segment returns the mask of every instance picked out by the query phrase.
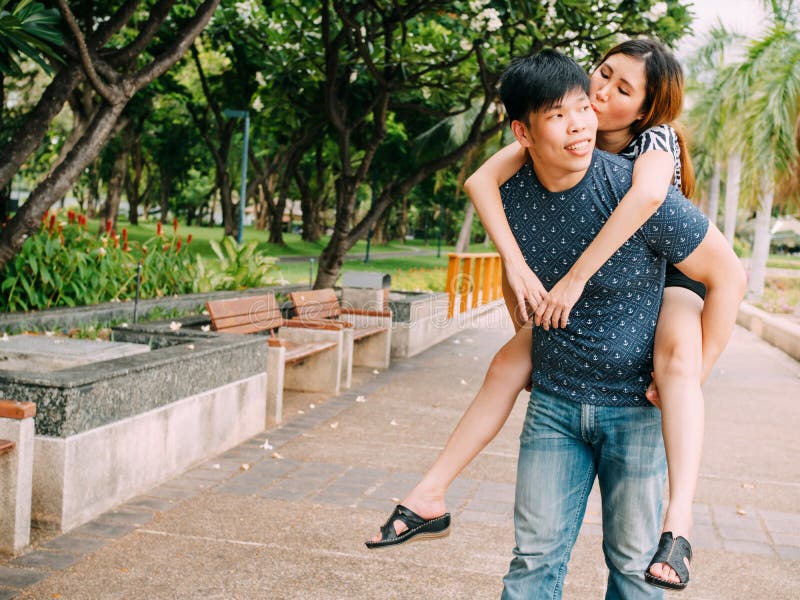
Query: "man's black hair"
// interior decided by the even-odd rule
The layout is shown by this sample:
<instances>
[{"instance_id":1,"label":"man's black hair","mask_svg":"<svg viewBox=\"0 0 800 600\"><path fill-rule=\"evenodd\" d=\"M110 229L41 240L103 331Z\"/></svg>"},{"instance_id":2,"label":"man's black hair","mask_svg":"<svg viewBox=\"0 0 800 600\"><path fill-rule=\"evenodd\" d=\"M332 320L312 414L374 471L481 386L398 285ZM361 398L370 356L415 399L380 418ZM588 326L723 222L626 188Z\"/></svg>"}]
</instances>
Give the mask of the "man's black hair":
<instances>
[{"instance_id":1,"label":"man's black hair","mask_svg":"<svg viewBox=\"0 0 800 600\"><path fill-rule=\"evenodd\" d=\"M572 59L554 50L544 50L535 54L514 60L502 75L500 81L500 96L510 119L526 122L530 112L537 112L550 109L571 91L581 88L588 96L589 90L589 78L581 67Z\"/></svg>"}]
</instances>

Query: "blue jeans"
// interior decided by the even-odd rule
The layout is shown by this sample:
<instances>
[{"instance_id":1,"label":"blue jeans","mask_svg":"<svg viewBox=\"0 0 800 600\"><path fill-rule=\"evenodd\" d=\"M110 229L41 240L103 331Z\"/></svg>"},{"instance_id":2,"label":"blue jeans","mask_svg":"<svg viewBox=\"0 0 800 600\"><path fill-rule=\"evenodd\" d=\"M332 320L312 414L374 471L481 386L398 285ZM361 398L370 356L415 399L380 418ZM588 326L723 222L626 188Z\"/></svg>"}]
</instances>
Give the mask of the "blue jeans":
<instances>
[{"instance_id":1,"label":"blue jeans","mask_svg":"<svg viewBox=\"0 0 800 600\"><path fill-rule=\"evenodd\" d=\"M597 475L602 498L603 550L609 572L606 600L662 599L662 592L644 581L644 573L657 547L661 521L662 498L666 469L660 411L653 407L607 407L582 404L533 391L520 439L515 505L515 528L516 546L509 570L504 579L503 600L548 600L561 598L567 564L584 516L587 499Z\"/></svg>"}]
</instances>

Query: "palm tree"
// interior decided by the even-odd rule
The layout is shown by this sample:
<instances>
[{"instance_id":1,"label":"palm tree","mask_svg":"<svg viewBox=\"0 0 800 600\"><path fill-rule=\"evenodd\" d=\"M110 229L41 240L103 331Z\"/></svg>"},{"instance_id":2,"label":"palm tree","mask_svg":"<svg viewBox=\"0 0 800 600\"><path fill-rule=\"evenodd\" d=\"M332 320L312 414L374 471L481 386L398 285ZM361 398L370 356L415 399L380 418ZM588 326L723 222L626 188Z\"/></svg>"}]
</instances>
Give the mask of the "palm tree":
<instances>
[{"instance_id":1,"label":"palm tree","mask_svg":"<svg viewBox=\"0 0 800 600\"><path fill-rule=\"evenodd\" d=\"M727 29L720 23L710 30L705 41L688 63L688 91L693 103L687 117L691 131L692 153L697 179L697 188L702 189L708 184L707 215L715 223L719 210L719 195L722 172L726 167L726 190L724 210L724 233L729 243L733 244L738 206L738 192L741 167L741 160L735 145L736 135L727 135L731 120L727 118L732 104L730 100L732 67L728 66L731 49L742 42L742 36Z\"/></svg>"},{"instance_id":2,"label":"palm tree","mask_svg":"<svg viewBox=\"0 0 800 600\"><path fill-rule=\"evenodd\" d=\"M699 101L695 120L697 138L705 148L718 146L726 150L728 169L726 192L726 235L732 240L736 209L733 202L738 195L738 205L757 212L750 274L749 295L756 298L763 294L770 237L770 220L777 190L796 190L795 181L800 162L797 144L797 123L800 116L800 31L798 27L798 12L795 0L771 0L767 5L772 13L771 24L762 37L749 44L745 57L737 62L716 69L704 96Z\"/></svg>"},{"instance_id":3,"label":"palm tree","mask_svg":"<svg viewBox=\"0 0 800 600\"><path fill-rule=\"evenodd\" d=\"M748 141L743 150L742 191L746 204L756 209L756 216L749 289L751 297L760 297L763 293L770 242L770 226L776 189L787 186L800 167L798 151L795 141L795 129L800 109L800 31L794 22L777 18L765 37L753 44L743 66L749 76L744 78L753 84L743 106L744 138Z\"/></svg>"}]
</instances>

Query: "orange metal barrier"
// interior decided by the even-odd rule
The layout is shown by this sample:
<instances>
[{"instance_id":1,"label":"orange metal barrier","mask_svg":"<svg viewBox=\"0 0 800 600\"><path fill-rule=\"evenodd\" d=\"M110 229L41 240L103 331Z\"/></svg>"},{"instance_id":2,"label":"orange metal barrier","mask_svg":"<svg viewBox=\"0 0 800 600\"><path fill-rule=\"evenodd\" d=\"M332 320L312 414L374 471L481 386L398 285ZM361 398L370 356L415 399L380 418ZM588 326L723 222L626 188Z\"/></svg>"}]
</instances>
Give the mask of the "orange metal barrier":
<instances>
[{"instance_id":1,"label":"orange metal barrier","mask_svg":"<svg viewBox=\"0 0 800 600\"><path fill-rule=\"evenodd\" d=\"M449 297L448 318L489 303L502 297L502 268L500 255L495 253L448 253L449 258L446 287Z\"/></svg>"}]
</instances>

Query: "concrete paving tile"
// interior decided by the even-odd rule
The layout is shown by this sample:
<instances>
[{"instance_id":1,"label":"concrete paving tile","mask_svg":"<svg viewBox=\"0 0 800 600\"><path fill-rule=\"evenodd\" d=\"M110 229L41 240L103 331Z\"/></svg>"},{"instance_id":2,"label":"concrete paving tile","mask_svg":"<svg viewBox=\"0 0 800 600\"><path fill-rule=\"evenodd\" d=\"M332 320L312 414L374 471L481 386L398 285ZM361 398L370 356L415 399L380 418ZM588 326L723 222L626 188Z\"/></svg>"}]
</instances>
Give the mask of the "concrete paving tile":
<instances>
[{"instance_id":1,"label":"concrete paving tile","mask_svg":"<svg viewBox=\"0 0 800 600\"><path fill-rule=\"evenodd\" d=\"M800 547L800 530L792 532L784 532L780 531L770 532L770 536L776 545L787 546L793 546Z\"/></svg>"},{"instance_id":2,"label":"concrete paving tile","mask_svg":"<svg viewBox=\"0 0 800 600\"><path fill-rule=\"evenodd\" d=\"M158 498L173 500L181 500L193 497L197 495L198 491L194 489L189 489L173 487L170 485L163 485L147 491L147 496Z\"/></svg>"},{"instance_id":3,"label":"concrete paving tile","mask_svg":"<svg viewBox=\"0 0 800 600\"><path fill-rule=\"evenodd\" d=\"M15 588L24 588L33 585L49 576L45 571L22 568L6 567L0 565L0 585Z\"/></svg>"},{"instance_id":4,"label":"concrete paving tile","mask_svg":"<svg viewBox=\"0 0 800 600\"><path fill-rule=\"evenodd\" d=\"M140 508L144 508L159 512L170 510L181 500L177 498L164 498L145 496L139 496L127 502L124 506L130 506Z\"/></svg>"},{"instance_id":5,"label":"concrete paving tile","mask_svg":"<svg viewBox=\"0 0 800 600\"><path fill-rule=\"evenodd\" d=\"M346 471L347 467L343 465L316 463L308 463L300 465L288 476L292 478L301 478L325 480L340 476Z\"/></svg>"},{"instance_id":6,"label":"concrete paving tile","mask_svg":"<svg viewBox=\"0 0 800 600\"><path fill-rule=\"evenodd\" d=\"M182 475L166 482L163 485L168 488L185 490L190 492L197 493L214 485L214 481L187 477L186 475Z\"/></svg>"},{"instance_id":7,"label":"concrete paving tile","mask_svg":"<svg viewBox=\"0 0 800 600\"><path fill-rule=\"evenodd\" d=\"M800 561L800 547L796 546L790 546L776 545L775 548L776 551L781 558L785 560Z\"/></svg>"},{"instance_id":8,"label":"concrete paving tile","mask_svg":"<svg viewBox=\"0 0 800 600\"><path fill-rule=\"evenodd\" d=\"M713 528L709 526L697 525L692 530L691 539L690 541L693 548L702 549L712 549L717 550L722 548L722 541Z\"/></svg>"},{"instance_id":9,"label":"concrete paving tile","mask_svg":"<svg viewBox=\"0 0 800 600\"><path fill-rule=\"evenodd\" d=\"M76 535L85 536L91 536L103 538L118 538L131 532L135 527L131 525L116 524L105 522L101 518L89 522L73 530Z\"/></svg>"},{"instance_id":10,"label":"concrete paving tile","mask_svg":"<svg viewBox=\"0 0 800 600\"><path fill-rule=\"evenodd\" d=\"M772 546L766 543L731 540L723 540L723 549L726 551L741 554L751 554L763 556L775 556L775 551Z\"/></svg>"},{"instance_id":11,"label":"concrete paving tile","mask_svg":"<svg viewBox=\"0 0 800 600\"><path fill-rule=\"evenodd\" d=\"M99 518L106 522L125 525L141 526L151 521L154 517L153 512L147 510L137 509L137 507L125 507L103 513Z\"/></svg>"},{"instance_id":12,"label":"concrete paving tile","mask_svg":"<svg viewBox=\"0 0 800 600\"><path fill-rule=\"evenodd\" d=\"M736 525L717 524L717 529L721 537L725 540L737 540L759 542L769 544L770 541L766 533L762 530L749 527L740 527Z\"/></svg>"},{"instance_id":13,"label":"concrete paving tile","mask_svg":"<svg viewBox=\"0 0 800 600\"><path fill-rule=\"evenodd\" d=\"M513 512L513 504L505 502L484 500L475 498L465 504L465 510L467 511L484 512L503 515L510 514Z\"/></svg>"},{"instance_id":14,"label":"concrete paving tile","mask_svg":"<svg viewBox=\"0 0 800 600\"><path fill-rule=\"evenodd\" d=\"M311 493L308 491L294 490L278 488L268 488L257 493L257 495L266 498L281 500L301 500Z\"/></svg>"},{"instance_id":15,"label":"concrete paving tile","mask_svg":"<svg viewBox=\"0 0 800 600\"><path fill-rule=\"evenodd\" d=\"M263 490L265 486L259 485L242 485L234 482L232 483L227 483L215 488L215 493L222 494L228 494L240 496L249 496L254 495Z\"/></svg>"},{"instance_id":16,"label":"concrete paving tile","mask_svg":"<svg viewBox=\"0 0 800 600\"><path fill-rule=\"evenodd\" d=\"M37 568L49 570L58 570L63 569L73 564L82 558L80 555L58 552L42 550L36 550L26 554L22 555L9 562L9 565L30 568Z\"/></svg>"},{"instance_id":17,"label":"concrete paving tile","mask_svg":"<svg viewBox=\"0 0 800 600\"><path fill-rule=\"evenodd\" d=\"M57 537L42 545L42 548L80 555L91 553L101 548L106 544L106 539L82 537L69 533Z\"/></svg>"},{"instance_id":18,"label":"concrete paving tile","mask_svg":"<svg viewBox=\"0 0 800 600\"><path fill-rule=\"evenodd\" d=\"M200 468L190 471L183 476L192 479L198 479L214 481L221 481L227 479L232 476L233 473L238 472L238 468L234 471L228 471L220 469L219 470L211 468Z\"/></svg>"},{"instance_id":19,"label":"concrete paving tile","mask_svg":"<svg viewBox=\"0 0 800 600\"><path fill-rule=\"evenodd\" d=\"M513 484L489 482L481 482L475 493L475 499L486 500L496 500L510 502L514 502L515 488Z\"/></svg>"},{"instance_id":20,"label":"concrete paving tile","mask_svg":"<svg viewBox=\"0 0 800 600\"><path fill-rule=\"evenodd\" d=\"M459 515L459 520L463 520L465 522L480 523L490 525L505 525L509 523L511 519L510 515L470 510L464 510Z\"/></svg>"},{"instance_id":21,"label":"concrete paving tile","mask_svg":"<svg viewBox=\"0 0 800 600\"><path fill-rule=\"evenodd\" d=\"M387 472L379 469L369 469L353 467L342 474L337 481L348 485L360 485L369 486L373 485L387 476Z\"/></svg>"},{"instance_id":22,"label":"concrete paving tile","mask_svg":"<svg viewBox=\"0 0 800 600\"><path fill-rule=\"evenodd\" d=\"M396 503L394 503L390 500L368 496L361 498L358 503L359 508L378 511L387 513L387 517L383 517L384 521L395 507Z\"/></svg>"},{"instance_id":23,"label":"concrete paving tile","mask_svg":"<svg viewBox=\"0 0 800 600\"><path fill-rule=\"evenodd\" d=\"M318 502L335 506L347 507L351 507L357 504L359 497L355 497L347 494L335 494L325 491L326 492L321 492L310 497L310 500L314 502Z\"/></svg>"},{"instance_id":24,"label":"concrete paving tile","mask_svg":"<svg viewBox=\"0 0 800 600\"><path fill-rule=\"evenodd\" d=\"M13 590L6 588L0 588L0 600L11 600L17 596L20 592L20 590Z\"/></svg>"}]
</instances>

